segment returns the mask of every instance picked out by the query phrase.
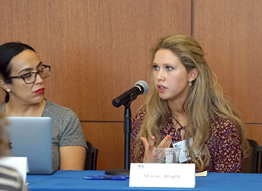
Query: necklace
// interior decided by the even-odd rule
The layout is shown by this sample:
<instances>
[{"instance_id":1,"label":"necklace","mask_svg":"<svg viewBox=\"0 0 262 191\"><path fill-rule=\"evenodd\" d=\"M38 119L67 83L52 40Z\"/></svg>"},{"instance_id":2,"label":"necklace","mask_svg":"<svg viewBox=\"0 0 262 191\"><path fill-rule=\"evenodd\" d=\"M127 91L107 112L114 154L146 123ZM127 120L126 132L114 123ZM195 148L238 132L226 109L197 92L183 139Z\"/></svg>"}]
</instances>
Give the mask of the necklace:
<instances>
[{"instance_id":1,"label":"necklace","mask_svg":"<svg viewBox=\"0 0 262 191\"><path fill-rule=\"evenodd\" d=\"M176 130L176 127L173 133L174 133L174 139L175 141L179 141L184 140L185 136L185 127L183 127L177 119L173 116L172 117L179 126ZM174 127L176 126L175 124Z\"/></svg>"},{"instance_id":2,"label":"necklace","mask_svg":"<svg viewBox=\"0 0 262 191\"><path fill-rule=\"evenodd\" d=\"M173 118L180 127L183 128L183 127L179 122L174 116L172 116Z\"/></svg>"}]
</instances>

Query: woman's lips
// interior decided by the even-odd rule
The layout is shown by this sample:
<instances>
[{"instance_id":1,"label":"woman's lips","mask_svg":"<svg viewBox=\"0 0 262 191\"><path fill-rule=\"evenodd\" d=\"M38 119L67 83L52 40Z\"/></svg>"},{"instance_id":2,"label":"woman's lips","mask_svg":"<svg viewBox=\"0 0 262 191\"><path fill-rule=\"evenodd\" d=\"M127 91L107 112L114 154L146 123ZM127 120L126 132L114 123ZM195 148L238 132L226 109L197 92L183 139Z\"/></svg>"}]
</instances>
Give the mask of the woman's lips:
<instances>
[{"instance_id":1,"label":"woman's lips","mask_svg":"<svg viewBox=\"0 0 262 191\"><path fill-rule=\"evenodd\" d=\"M160 92L164 92L167 88L163 86L159 85L160 86L156 86L158 87L158 91Z\"/></svg>"},{"instance_id":2,"label":"woman's lips","mask_svg":"<svg viewBox=\"0 0 262 191\"><path fill-rule=\"evenodd\" d=\"M44 92L44 88L40 88L42 89L38 89L37 91L34 92L37 94L43 94Z\"/></svg>"}]
</instances>

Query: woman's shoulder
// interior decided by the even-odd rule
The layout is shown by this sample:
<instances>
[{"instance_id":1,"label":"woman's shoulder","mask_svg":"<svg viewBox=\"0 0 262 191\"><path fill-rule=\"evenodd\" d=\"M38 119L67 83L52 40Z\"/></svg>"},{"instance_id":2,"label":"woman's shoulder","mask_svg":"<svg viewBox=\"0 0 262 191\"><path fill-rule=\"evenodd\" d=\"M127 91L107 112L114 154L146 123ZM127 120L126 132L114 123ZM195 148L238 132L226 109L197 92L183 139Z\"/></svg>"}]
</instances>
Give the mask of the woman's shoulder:
<instances>
[{"instance_id":1,"label":"woman's shoulder","mask_svg":"<svg viewBox=\"0 0 262 191\"><path fill-rule=\"evenodd\" d=\"M44 110L44 114L48 115L50 114L55 115L53 114L58 115L70 115L74 116L76 115L75 112L71 109L57 104L53 102L46 99L46 105Z\"/></svg>"},{"instance_id":2,"label":"woman's shoulder","mask_svg":"<svg viewBox=\"0 0 262 191\"><path fill-rule=\"evenodd\" d=\"M235 120L232 119L227 117L223 117L216 115L214 118L213 122L211 123L211 127L213 131L214 132L218 133L222 133L224 134L230 132L238 132L238 126Z\"/></svg>"},{"instance_id":3,"label":"woman's shoulder","mask_svg":"<svg viewBox=\"0 0 262 191\"><path fill-rule=\"evenodd\" d=\"M146 114L146 110L144 109L140 109L142 110L137 111L134 117L134 120L143 120Z\"/></svg>"},{"instance_id":4,"label":"woman's shoulder","mask_svg":"<svg viewBox=\"0 0 262 191\"><path fill-rule=\"evenodd\" d=\"M21 178L20 174L17 170L13 168L8 166L0 165L0 173L2 177L4 175L10 177L11 179L16 178Z\"/></svg>"},{"instance_id":5,"label":"woman's shoulder","mask_svg":"<svg viewBox=\"0 0 262 191\"><path fill-rule=\"evenodd\" d=\"M0 165L0 179L3 178L0 182L0 186L4 187L8 190L28 190L24 186L22 178L19 172L15 169L11 167Z\"/></svg>"},{"instance_id":6,"label":"woman's shoulder","mask_svg":"<svg viewBox=\"0 0 262 191\"><path fill-rule=\"evenodd\" d=\"M143 121L146 114L146 111L144 110L139 110L135 115L132 120L132 126L133 128L138 127L142 124Z\"/></svg>"},{"instance_id":7,"label":"woman's shoulder","mask_svg":"<svg viewBox=\"0 0 262 191\"><path fill-rule=\"evenodd\" d=\"M215 115L214 119L212 123L213 124L217 124L225 126L232 125L237 125L236 121L228 117L224 117L216 115Z\"/></svg>"},{"instance_id":8,"label":"woman's shoulder","mask_svg":"<svg viewBox=\"0 0 262 191\"><path fill-rule=\"evenodd\" d=\"M1 171L3 169L8 170L6 172L8 171L13 172L11 171L15 172L17 171L13 168L8 166L0 165L0 167Z\"/></svg>"},{"instance_id":9,"label":"woman's shoulder","mask_svg":"<svg viewBox=\"0 0 262 191\"><path fill-rule=\"evenodd\" d=\"M46 107L51 108L53 107L56 108L64 110L71 109L66 107L65 107L55 103L47 99L46 100Z\"/></svg>"}]
</instances>

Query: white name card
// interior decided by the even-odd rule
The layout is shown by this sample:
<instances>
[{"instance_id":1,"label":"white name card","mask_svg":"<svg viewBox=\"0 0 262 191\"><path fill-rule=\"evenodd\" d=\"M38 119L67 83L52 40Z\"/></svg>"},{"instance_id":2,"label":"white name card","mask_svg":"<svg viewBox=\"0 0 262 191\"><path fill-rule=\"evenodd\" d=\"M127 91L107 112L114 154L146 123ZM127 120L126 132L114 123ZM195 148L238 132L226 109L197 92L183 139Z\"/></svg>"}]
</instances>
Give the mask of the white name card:
<instances>
[{"instance_id":1,"label":"white name card","mask_svg":"<svg viewBox=\"0 0 262 191\"><path fill-rule=\"evenodd\" d=\"M195 164L184 164L174 163L170 164L156 163L131 163L130 170L130 176L129 187L159 187L190 188L194 188L196 183L195 182Z\"/></svg>"}]
</instances>

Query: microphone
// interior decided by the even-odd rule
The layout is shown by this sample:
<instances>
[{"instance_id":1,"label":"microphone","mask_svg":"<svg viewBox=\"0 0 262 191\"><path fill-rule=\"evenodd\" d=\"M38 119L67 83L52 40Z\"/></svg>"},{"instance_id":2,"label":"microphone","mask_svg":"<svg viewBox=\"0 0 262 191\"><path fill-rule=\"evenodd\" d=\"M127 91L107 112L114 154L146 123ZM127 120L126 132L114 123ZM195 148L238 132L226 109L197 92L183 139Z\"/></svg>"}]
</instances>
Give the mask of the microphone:
<instances>
[{"instance_id":1,"label":"microphone","mask_svg":"<svg viewBox=\"0 0 262 191\"><path fill-rule=\"evenodd\" d=\"M121 95L113 100L112 102L113 106L118 107L122 105L124 105L130 102L131 102L136 99L138 95L142 94L146 94L148 92L149 88L147 82L140 80L135 83L134 87L129 90L125 92Z\"/></svg>"}]
</instances>

